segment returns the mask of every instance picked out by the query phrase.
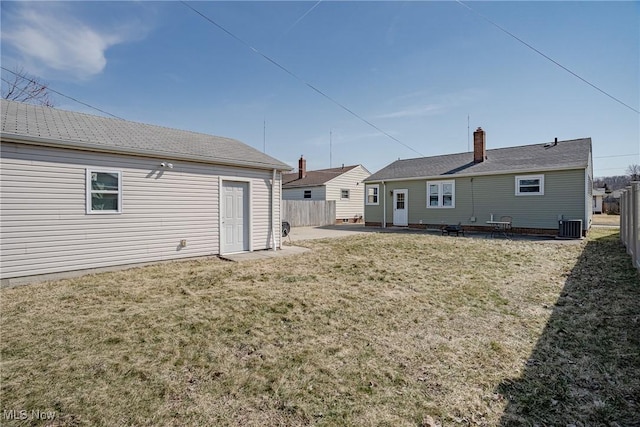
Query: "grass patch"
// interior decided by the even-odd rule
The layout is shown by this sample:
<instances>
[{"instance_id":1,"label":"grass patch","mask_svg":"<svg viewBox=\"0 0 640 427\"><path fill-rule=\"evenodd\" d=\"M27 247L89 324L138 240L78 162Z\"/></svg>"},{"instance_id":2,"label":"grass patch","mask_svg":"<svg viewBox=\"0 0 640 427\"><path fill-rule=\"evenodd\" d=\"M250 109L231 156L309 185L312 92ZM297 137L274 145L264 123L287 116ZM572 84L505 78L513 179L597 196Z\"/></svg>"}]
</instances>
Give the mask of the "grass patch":
<instances>
[{"instance_id":1,"label":"grass patch","mask_svg":"<svg viewBox=\"0 0 640 427\"><path fill-rule=\"evenodd\" d=\"M0 411L56 411L55 425L177 425L261 426L266 425L497 425L554 425L575 422L592 425L638 419L638 312L640 293L638 276L612 230L593 230L588 241L576 245L370 233L338 239L303 242L314 251L298 256L237 264L211 259L167 264L2 290L0 354L2 358ZM11 421L5 415L1 425L44 425L44 420Z\"/></svg>"},{"instance_id":2,"label":"grass patch","mask_svg":"<svg viewBox=\"0 0 640 427\"><path fill-rule=\"evenodd\" d=\"M592 219L592 225L617 226L621 225L620 224L620 215L597 214L593 214Z\"/></svg>"}]
</instances>

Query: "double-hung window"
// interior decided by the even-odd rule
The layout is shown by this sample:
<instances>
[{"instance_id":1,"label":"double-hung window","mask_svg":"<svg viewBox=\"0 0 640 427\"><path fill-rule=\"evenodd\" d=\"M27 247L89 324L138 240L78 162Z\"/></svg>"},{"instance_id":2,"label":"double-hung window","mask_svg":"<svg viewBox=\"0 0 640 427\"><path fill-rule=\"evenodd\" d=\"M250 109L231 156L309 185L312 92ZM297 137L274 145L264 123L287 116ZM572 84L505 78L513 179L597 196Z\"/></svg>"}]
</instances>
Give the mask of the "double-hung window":
<instances>
[{"instance_id":1,"label":"double-hung window","mask_svg":"<svg viewBox=\"0 0 640 427\"><path fill-rule=\"evenodd\" d=\"M102 214L113 213L122 213L122 175L120 171L90 169L86 169L86 211L91 214L98 213Z\"/></svg>"},{"instance_id":2,"label":"double-hung window","mask_svg":"<svg viewBox=\"0 0 640 427\"><path fill-rule=\"evenodd\" d=\"M366 205L378 205L379 203L379 186L380 185L377 184L373 185L367 185L366 188Z\"/></svg>"},{"instance_id":3,"label":"double-hung window","mask_svg":"<svg viewBox=\"0 0 640 427\"><path fill-rule=\"evenodd\" d=\"M310 199L311 197L311 190L304 190L303 198L306 199Z\"/></svg>"},{"instance_id":4,"label":"double-hung window","mask_svg":"<svg viewBox=\"0 0 640 427\"><path fill-rule=\"evenodd\" d=\"M544 175L525 175L521 176L515 176L515 196L538 195L544 195Z\"/></svg>"},{"instance_id":5,"label":"double-hung window","mask_svg":"<svg viewBox=\"0 0 640 427\"><path fill-rule=\"evenodd\" d=\"M451 180L449 181L427 181L427 208L455 208L455 181Z\"/></svg>"},{"instance_id":6,"label":"double-hung window","mask_svg":"<svg viewBox=\"0 0 640 427\"><path fill-rule=\"evenodd\" d=\"M349 189L341 189L341 199L349 199L350 197L350 193Z\"/></svg>"}]
</instances>

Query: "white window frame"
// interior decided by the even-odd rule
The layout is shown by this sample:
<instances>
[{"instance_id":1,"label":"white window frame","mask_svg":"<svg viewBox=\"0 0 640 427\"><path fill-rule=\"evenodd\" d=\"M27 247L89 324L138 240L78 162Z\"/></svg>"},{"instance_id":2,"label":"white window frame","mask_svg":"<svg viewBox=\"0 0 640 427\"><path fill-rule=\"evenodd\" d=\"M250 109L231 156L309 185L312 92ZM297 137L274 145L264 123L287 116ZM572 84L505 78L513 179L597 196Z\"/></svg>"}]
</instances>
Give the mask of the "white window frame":
<instances>
[{"instance_id":1,"label":"white window frame","mask_svg":"<svg viewBox=\"0 0 640 427\"><path fill-rule=\"evenodd\" d=\"M303 190L303 199L312 199L312 194L311 190ZM307 194L308 192L308 196L307 198Z\"/></svg>"},{"instance_id":2,"label":"white window frame","mask_svg":"<svg viewBox=\"0 0 640 427\"><path fill-rule=\"evenodd\" d=\"M538 174L536 175L521 175L515 177L515 196L537 196L544 195L544 174ZM539 180L539 190L541 191L535 192L521 192L521 186L520 182L524 180Z\"/></svg>"},{"instance_id":3,"label":"white window frame","mask_svg":"<svg viewBox=\"0 0 640 427\"><path fill-rule=\"evenodd\" d=\"M341 189L341 198L342 200L346 200L350 199L350 190L348 189ZM346 191L346 195L345 197L345 193Z\"/></svg>"},{"instance_id":4,"label":"white window frame","mask_svg":"<svg viewBox=\"0 0 640 427\"><path fill-rule=\"evenodd\" d=\"M379 184L370 184L365 186L365 204L368 205L379 205L380 193L379 188ZM373 202L369 202L369 189L375 189L375 190L373 195L375 199L375 201Z\"/></svg>"},{"instance_id":5,"label":"white window frame","mask_svg":"<svg viewBox=\"0 0 640 427\"><path fill-rule=\"evenodd\" d=\"M86 214L93 214L106 215L111 214L122 214L122 172L117 170L93 168L86 168ZM118 178L118 191L109 190L101 191L92 189L92 173L103 173L116 174ZM118 194L118 210L92 210L92 195L97 193L110 194Z\"/></svg>"},{"instance_id":6,"label":"white window frame","mask_svg":"<svg viewBox=\"0 0 640 427\"><path fill-rule=\"evenodd\" d=\"M426 181L426 207L429 209L450 209L455 208L455 180L445 180L441 181ZM452 188L451 201L451 205L444 206L443 202L444 195L443 192L443 186L446 184L450 184ZM438 205L433 207L430 203L431 193L431 186L435 184L438 188Z\"/></svg>"}]
</instances>

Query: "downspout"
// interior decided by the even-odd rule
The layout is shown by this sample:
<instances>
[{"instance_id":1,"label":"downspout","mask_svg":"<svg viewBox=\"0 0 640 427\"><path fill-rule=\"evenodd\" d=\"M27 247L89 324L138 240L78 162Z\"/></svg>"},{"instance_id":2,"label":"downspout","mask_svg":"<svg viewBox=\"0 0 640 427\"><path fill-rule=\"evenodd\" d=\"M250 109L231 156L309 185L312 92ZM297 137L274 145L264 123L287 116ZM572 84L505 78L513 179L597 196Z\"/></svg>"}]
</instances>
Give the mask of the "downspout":
<instances>
[{"instance_id":1,"label":"downspout","mask_svg":"<svg viewBox=\"0 0 640 427\"><path fill-rule=\"evenodd\" d=\"M272 247L273 251L277 251L276 240L275 233L277 228L274 224L276 220L275 215L275 208L276 190L275 185L276 187L276 170L274 167L272 177L272 187L271 210L271 216L272 220L271 225Z\"/></svg>"},{"instance_id":2,"label":"downspout","mask_svg":"<svg viewBox=\"0 0 640 427\"><path fill-rule=\"evenodd\" d=\"M383 189L383 218L382 227L385 228L386 228L386 185L384 181L382 181Z\"/></svg>"}]
</instances>

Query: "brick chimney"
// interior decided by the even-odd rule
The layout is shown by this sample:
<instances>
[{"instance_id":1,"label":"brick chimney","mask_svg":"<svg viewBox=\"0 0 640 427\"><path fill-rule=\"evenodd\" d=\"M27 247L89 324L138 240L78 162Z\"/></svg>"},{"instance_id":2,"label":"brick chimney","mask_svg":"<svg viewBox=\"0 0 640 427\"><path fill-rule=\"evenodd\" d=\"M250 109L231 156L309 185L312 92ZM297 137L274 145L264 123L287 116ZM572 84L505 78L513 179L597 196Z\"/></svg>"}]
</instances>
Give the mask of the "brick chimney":
<instances>
[{"instance_id":1,"label":"brick chimney","mask_svg":"<svg viewBox=\"0 0 640 427\"><path fill-rule=\"evenodd\" d=\"M486 135L484 130L479 126L474 133L474 163L478 163L483 162L486 158Z\"/></svg>"},{"instance_id":2,"label":"brick chimney","mask_svg":"<svg viewBox=\"0 0 640 427\"><path fill-rule=\"evenodd\" d=\"M305 176L306 178L306 161L303 157L302 154L299 160L298 176L299 178L297 179L303 179Z\"/></svg>"}]
</instances>

